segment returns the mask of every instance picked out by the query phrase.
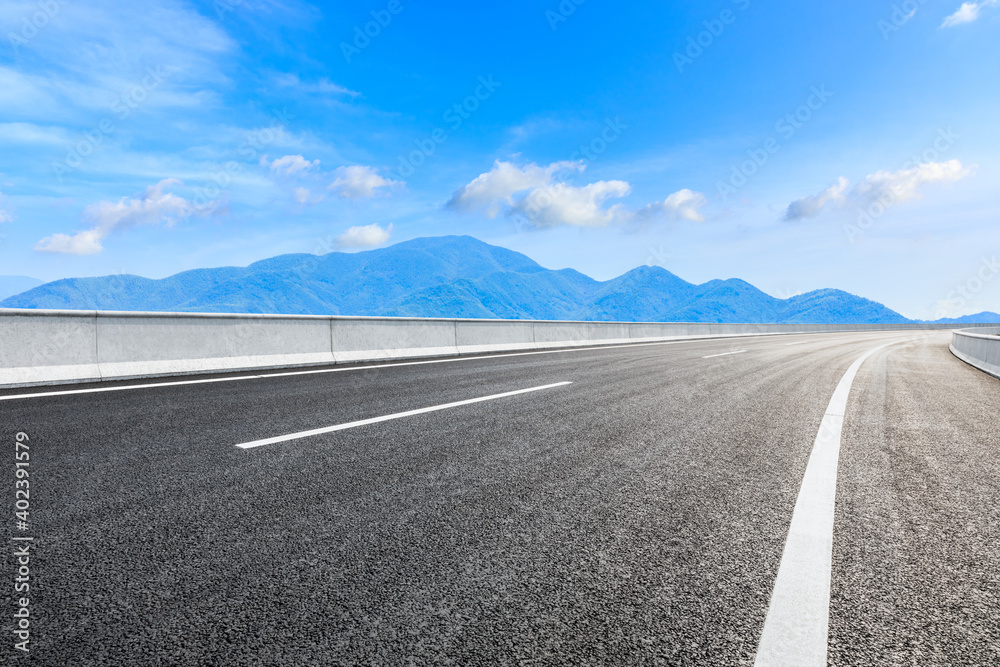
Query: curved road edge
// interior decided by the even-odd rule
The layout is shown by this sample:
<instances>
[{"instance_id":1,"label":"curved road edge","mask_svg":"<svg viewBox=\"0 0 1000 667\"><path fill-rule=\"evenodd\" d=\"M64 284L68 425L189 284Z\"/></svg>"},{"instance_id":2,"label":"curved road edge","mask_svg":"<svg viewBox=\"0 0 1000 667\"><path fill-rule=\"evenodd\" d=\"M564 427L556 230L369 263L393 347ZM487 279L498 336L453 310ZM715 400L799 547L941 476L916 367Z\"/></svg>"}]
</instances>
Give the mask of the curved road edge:
<instances>
[{"instance_id":1,"label":"curved road edge","mask_svg":"<svg viewBox=\"0 0 1000 667\"><path fill-rule=\"evenodd\" d=\"M1000 378L1000 334L1000 327L978 329L974 332L969 330L953 330L953 340L949 347L952 354L962 361L979 369L995 377Z\"/></svg>"}]
</instances>

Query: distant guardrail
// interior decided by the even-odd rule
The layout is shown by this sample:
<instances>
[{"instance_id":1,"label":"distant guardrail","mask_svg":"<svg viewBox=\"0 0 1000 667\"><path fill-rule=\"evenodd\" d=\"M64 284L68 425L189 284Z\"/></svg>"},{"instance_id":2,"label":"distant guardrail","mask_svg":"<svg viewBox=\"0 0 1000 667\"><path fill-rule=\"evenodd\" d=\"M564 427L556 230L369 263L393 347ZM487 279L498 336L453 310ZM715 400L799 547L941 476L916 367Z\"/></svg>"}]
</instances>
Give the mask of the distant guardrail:
<instances>
[{"instance_id":1,"label":"distant guardrail","mask_svg":"<svg viewBox=\"0 0 1000 667\"><path fill-rule=\"evenodd\" d=\"M11 309L0 309L0 387L114 380L141 377L220 372L386 360L662 341L689 338L853 331L952 329L952 325L901 324L897 325L736 324L594 322L306 316Z\"/></svg>"},{"instance_id":2,"label":"distant guardrail","mask_svg":"<svg viewBox=\"0 0 1000 667\"><path fill-rule=\"evenodd\" d=\"M970 329L958 330L953 331L953 339L949 349L955 356L969 364L1000 379L1000 327L993 327L978 327L974 330Z\"/></svg>"}]
</instances>

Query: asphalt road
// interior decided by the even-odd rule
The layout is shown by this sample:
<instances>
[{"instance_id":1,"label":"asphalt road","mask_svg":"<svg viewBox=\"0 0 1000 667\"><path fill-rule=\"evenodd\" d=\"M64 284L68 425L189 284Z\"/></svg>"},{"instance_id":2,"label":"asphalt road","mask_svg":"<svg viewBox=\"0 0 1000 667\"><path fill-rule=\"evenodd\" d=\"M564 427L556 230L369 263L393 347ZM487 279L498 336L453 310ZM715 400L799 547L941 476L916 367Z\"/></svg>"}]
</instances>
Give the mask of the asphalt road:
<instances>
[{"instance_id":1,"label":"asphalt road","mask_svg":"<svg viewBox=\"0 0 1000 667\"><path fill-rule=\"evenodd\" d=\"M852 361L879 344L914 337L908 332L742 338L484 358L255 379L0 401L0 424L8 444L3 498L14 508L14 433L24 430L31 438L31 522L27 534L8 527L8 536L32 535L30 654L15 652L10 612L4 611L2 654L22 665L515 665L752 664L808 457L831 395ZM878 352L861 367L848 403L838 481L830 610L829 664L1000 664L1000 382L952 358L940 331ZM571 384L249 449L240 443L560 382ZM10 585L4 610L16 609Z\"/></svg>"}]
</instances>

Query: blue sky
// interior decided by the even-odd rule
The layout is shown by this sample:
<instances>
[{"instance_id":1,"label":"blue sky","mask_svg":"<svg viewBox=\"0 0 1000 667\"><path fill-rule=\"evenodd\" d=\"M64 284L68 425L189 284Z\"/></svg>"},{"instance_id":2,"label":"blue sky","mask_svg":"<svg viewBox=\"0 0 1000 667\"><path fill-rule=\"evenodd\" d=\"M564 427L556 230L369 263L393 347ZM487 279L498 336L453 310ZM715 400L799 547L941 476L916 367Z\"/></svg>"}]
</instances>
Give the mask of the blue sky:
<instances>
[{"instance_id":1,"label":"blue sky","mask_svg":"<svg viewBox=\"0 0 1000 667\"><path fill-rule=\"evenodd\" d=\"M604 280L642 264L658 264L693 282L738 276L781 298L820 287L837 287L877 300L911 317L927 318L1000 309L1000 197L1000 86L1000 0L804 3L739 0L611 3L602 0L492 3L385 1L310 4L284 0L129 3L7 0L0 7L0 272L44 279L117 273L162 277L185 269L247 263L281 253L363 249L428 235L466 234L523 252L550 268L572 267Z\"/></svg>"}]
</instances>

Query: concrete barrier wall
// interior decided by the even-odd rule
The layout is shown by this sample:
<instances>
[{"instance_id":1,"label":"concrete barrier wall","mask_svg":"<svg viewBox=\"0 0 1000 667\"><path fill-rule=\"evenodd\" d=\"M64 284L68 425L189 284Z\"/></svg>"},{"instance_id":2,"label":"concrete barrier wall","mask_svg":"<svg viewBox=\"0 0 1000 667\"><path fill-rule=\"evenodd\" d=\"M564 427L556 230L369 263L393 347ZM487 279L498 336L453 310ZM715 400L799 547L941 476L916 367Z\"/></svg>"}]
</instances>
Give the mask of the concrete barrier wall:
<instances>
[{"instance_id":1,"label":"concrete barrier wall","mask_svg":"<svg viewBox=\"0 0 1000 667\"><path fill-rule=\"evenodd\" d=\"M123 379L141 377L474 354L493 352L620 344L724 336L748 336L818 332L952 329L951 325L849 325L649 323L431 319L179 313L153 313L0 309L0 387Z\"/></svg>"},{"instance_id":2,"label":"concrete barrier wall","mask_svg":"<svg viewBox=\"0 0 1000 667\"><path fill-rule=\"evenodd\" d=\"M950 348L953 354L960 359L1000 379L1000 327L978 327L974 329L957 330L953 332L953 338Z\"/></svg>"},{"instance_id":3,"label":"concrete barrier wall","mask_svg":"<svg viewBox=\"0 0 1000 667\"><path fill-rule=\"evenodd\" d=\"M546 349L597 344L620 344L632 342L629 337L629 324L612 322L534 322L533 327L536 345L541 349Z\"/></svg>"},{"instance_id":4,"label":"concrete barrier wall","mask_svg":"<svg viewBox=\"0 0 1000 667\"><path fill-rule=\"evenodd\" d=\"M97 346L96 311L43 312L33 311L8 315L9 311L0 310L0 386L75 382L100 379Z\"/></svg>"},{"instance_id":5,"label":"concrete barrier wall","mask_svg":"<svg viewBox=\"0 0 1000 667\"><path fill-rule=\"evenodd\" d=\"M329 318L274 318L203 315L182 318L166 315L149 314L142 317L100 313L96 319L99 363L102 377L118 378L151 375L168 375L215 371L334 363L331 342L331 323Z\"/></svg>"},{"instance_id":6,"label":"concrete barrier wall","mask_svg":"<svg viewBox=\"0 0 1000 667\"><path fill-rule=\"evenodd\" d=\"M456 320L403 318L331 318L332 328L332 351L336 363L378 360L457 355Z\"/></svg>"},{"instance_id":7,"label":"concrete barrier wall","mask_svg":"<svg viewBox=\"0 0 1000 667\"><path fill-rule=\"evenodd\" d=\"M488 352L532 350L538 347L535 341L535 323L530 321L507 321L503 327L496 327L495 322L480 320L456 320L456 341L459 354L479 354Z\"/></svg>"}]
</instances>

